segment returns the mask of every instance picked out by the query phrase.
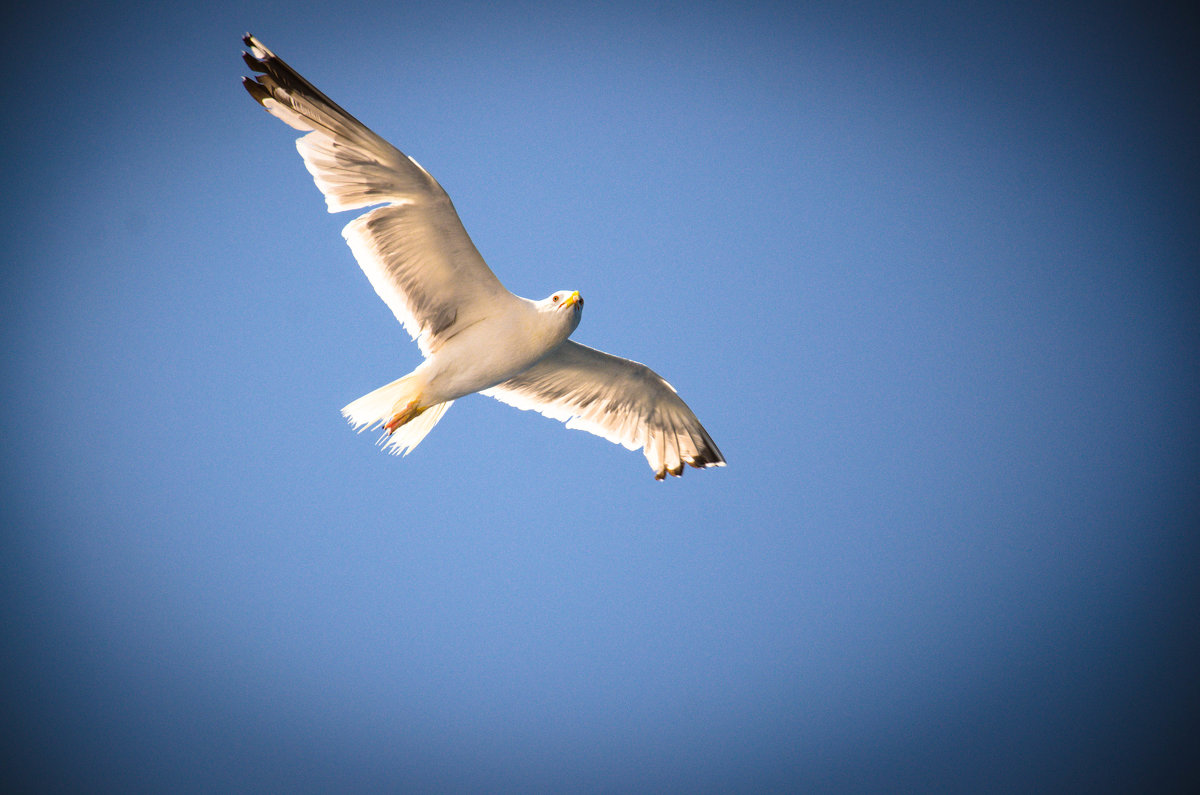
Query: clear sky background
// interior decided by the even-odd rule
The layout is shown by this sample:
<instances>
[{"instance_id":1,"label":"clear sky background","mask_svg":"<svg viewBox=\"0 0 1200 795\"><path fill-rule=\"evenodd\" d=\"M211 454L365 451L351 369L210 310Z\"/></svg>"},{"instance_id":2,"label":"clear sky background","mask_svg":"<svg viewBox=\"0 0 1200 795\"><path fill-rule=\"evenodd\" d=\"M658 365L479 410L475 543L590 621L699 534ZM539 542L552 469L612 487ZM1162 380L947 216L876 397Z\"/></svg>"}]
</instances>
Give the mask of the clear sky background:
<instances>
[{"instance_id":1,"label":"clear sky background","mask_svg":"<svg viewBox=\"0 0 1200 795\"><path fill-rule=\"evenodd\" d=\"M1199 399L1197 28L1154 4L787 3L239 3L41 4L4 12L3 41L4 174L1 553L4 779L28 787L94 791L960 791L1165 791L1196 780ZM448 190L478 248L510 290L531 297L578 288L588 302L576 340L650 364L678 388L724 451L730 466L656 484L641 455L481 397L462 399L409 458L387 457L343 422L339 407L415 367L420 355L359 271L338 232L354 215L330 216L294 148L295 133L262 111L240 87L242 32L253 32L333 98L429 169Z\"/></svg>"}]
</instances>

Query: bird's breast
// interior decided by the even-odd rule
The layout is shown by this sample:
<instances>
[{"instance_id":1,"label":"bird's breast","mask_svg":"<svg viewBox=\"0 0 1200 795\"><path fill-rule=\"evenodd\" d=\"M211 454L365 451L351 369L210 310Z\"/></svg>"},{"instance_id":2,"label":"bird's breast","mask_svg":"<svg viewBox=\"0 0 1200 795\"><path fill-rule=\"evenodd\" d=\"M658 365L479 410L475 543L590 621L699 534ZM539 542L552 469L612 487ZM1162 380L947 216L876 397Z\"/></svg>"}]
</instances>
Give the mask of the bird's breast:
<instances>
[{"instance_id":1,"label":"bird's breast","mask_svg":"<svg viewBox=\"0 0 1200 795\"><path fill-rule=\"evenodd\" d=\"M495 386L526 370L562 342L534 318L516 317L485 319L473 324L447 340L423 365L428 378L427 399L434 402L454 399Z\"/></svg>"}]
</instances>

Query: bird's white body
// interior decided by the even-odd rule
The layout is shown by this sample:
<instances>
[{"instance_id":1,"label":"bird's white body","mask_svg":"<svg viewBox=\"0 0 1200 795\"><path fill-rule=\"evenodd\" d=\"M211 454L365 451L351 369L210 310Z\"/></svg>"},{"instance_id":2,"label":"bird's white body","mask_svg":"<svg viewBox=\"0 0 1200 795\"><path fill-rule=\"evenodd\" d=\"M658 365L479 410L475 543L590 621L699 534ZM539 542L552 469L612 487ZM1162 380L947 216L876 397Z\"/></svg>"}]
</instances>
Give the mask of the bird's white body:
<instances>
[{"instance_id":1,"label":"bird's white body","mask_svg":"<svg viewBox=\"0 0 1200 795\"><path fill-rule=\"evenodd\" d=\"M579 301L564 309L542 302L519 299L514 312L499 318L488 318L473 324L446 340L436 351L411 374L421 383L424 396L432 403L455 399L496 386L531 367L566 340L579 324L583 303ZM494 352L482 368L478 360L478 351L489 346Z\"/></svg>"}]
</instances>

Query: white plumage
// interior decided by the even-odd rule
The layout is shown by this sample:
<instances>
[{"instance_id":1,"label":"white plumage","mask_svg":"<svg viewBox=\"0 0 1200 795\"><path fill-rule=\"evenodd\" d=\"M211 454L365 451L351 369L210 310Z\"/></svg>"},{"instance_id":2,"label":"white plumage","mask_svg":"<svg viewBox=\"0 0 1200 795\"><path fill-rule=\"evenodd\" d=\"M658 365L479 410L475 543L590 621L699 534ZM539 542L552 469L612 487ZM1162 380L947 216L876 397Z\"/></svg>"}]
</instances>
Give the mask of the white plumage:
<instances>
[{"instance_id":1,"label":"white plumage","mask_svg":"<svg viewBox=\"0 0 1200 795\"><path fill-rule=\"evenodd\" d=\"M248 33L244 60L258 77L242 79L247 90L268 112L305 134L296 146L332 212L375 207L349 223L342 233L372 286L418 344L426 360L411 373L352 402L342 412L358 430L383 426L383 441L392 452L410 452L436 424L455 399L478 391L521 409L531 409L634 450L642 448L657 479L682 473L684 463L698 468L724 465L724 458L696 417L665 380L643 365L580 345L568 339L579 323L584 302L577 292L560 291L539 302L521 298L506 290L475 249L446 193L429 173L329 99Z\"/></svg>"}]
</instances>

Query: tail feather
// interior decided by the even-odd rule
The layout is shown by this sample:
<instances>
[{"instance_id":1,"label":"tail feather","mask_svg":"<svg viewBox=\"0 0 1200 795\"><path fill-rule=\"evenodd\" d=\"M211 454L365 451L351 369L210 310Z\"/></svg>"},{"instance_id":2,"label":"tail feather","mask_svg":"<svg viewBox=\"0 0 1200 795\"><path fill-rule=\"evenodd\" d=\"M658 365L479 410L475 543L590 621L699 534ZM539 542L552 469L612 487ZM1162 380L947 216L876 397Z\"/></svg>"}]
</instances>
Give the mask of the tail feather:
<instances>
[{"instance_id":1,"label":"tail feather","mask_svg":"<svg viewBox=\"0 0 1200 795\"><path fill-rule=\"evenodd\" d=\"M340 411L358 432L378 427L394 414L416 396L411 374L362 396L345 407ZM377 443L393 454L407 454L416 447L437 423L454 401L446 401L429 407L416 417L398 428L391 434L383 434Z\"/></svg>"}]
</instances>

